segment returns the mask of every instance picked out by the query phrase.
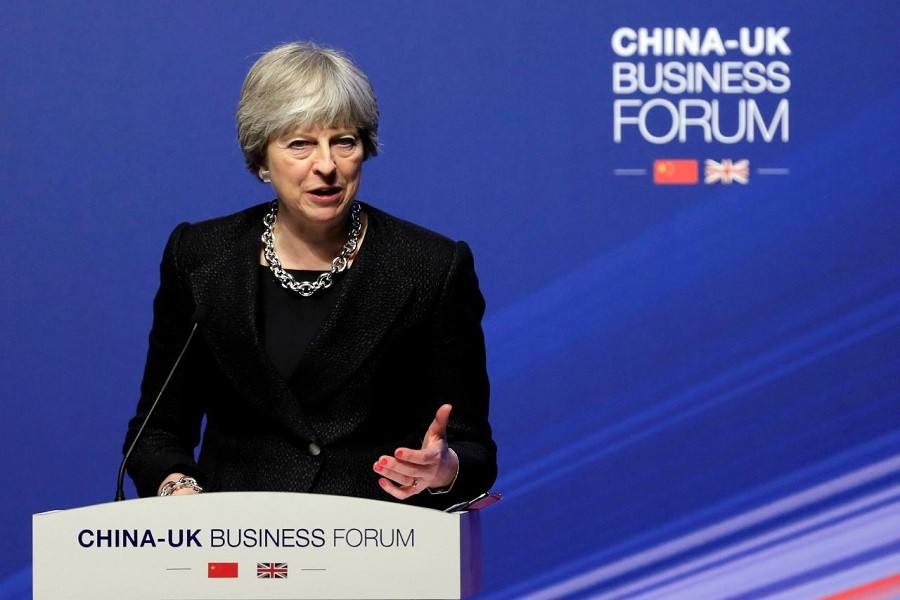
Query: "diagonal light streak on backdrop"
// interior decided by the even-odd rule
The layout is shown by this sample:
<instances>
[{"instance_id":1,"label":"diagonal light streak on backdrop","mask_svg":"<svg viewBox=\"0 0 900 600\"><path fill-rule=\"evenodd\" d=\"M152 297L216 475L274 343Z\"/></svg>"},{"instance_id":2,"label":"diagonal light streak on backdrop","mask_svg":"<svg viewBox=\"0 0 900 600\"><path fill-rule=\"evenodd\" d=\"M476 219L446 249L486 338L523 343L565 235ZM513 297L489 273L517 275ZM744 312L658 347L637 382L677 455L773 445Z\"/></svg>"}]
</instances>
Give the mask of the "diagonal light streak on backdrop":
<instances>
[{"instance_id":1,"label":"diagonal light streak on backdrop","mask_svg":"<svg viewBox=\"0 0 900 600\"><path fill-rule=\"evenodd\" d=\"M897 501L897 484L887 489L881 489L850 504L813 516L804 523L790 523L778 532L766 529L757 537L743 538L741 533L754 531L778 520L853 494L857 490L864 490L883 481L900 481L900 454L806 489L660 544L606 564L578 572L528 594L525 590L534 590L534 584L524 581L514 588L504 590L490 598L559 598L635 573L643 573L651 568L651 573L643 584L653 583L657 574L652 567L701 548L716 548L719 541L736 538L737 544L722 552L733 552L752 545L769 542L773 537L786 534L838 515L851 513L857 509L882 503L887 499L893 503L895 514L900 505Z\"/></svg>"},{"instance_id":2,"label":"diagonal light streak on backdrop","mask_svg":"<svg viewBox=\"0 0 900 600\"><path fill-rule=\"evenodd\" d=\"M511 497L530 492L583 467L638 440L651 436L698 413L739 396L856 343L900 324L900 292L864 307L840 321L828 323L818 330L785 346L764 354L741 366L674 397L657 402L649 409L641 412L611 427L602 429L522 467L504 476L499 486Z\"/></svg>"}]
</instances>

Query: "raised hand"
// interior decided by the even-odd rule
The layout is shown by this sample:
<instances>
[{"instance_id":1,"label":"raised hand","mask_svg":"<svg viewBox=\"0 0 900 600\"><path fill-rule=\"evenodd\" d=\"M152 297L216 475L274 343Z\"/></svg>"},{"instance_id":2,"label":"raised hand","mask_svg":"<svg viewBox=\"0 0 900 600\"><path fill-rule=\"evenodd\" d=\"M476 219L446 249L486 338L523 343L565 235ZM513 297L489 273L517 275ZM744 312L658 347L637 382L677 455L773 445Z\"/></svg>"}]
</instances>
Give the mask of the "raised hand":
<instances>
[{"instance_id":1,"label":"raised hand","mask_svg":"<svg viewBox=\"0 0 900 600\"><path fill-rule=\"evenodd\" d=\"M379 483L386 492L398 499L406 499L429 488L436 489L447 487L455 480L459 467L458 456L448 447L446 432L452 405L444 404L438 410L425 435L420 449L397 448L392 456L381 456L373 466L373 470L381 476Z\"/></svg>"}]
</instances>

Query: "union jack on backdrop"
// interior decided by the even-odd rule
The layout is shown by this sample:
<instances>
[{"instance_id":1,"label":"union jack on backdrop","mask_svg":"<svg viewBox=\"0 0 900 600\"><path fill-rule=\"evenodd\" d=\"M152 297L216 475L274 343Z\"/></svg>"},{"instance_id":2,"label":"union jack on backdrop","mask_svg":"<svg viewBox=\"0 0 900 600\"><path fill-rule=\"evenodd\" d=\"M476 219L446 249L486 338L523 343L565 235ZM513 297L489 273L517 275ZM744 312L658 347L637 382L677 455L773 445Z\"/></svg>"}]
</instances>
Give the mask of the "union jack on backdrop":
<instances>
[{"instance_id":1,"label":"union jack on backdrop","mask_svg":"<svg viewBox=\"0 0 900 600\"><path fill-rule=\"evenodd\" d=\"M288 576L288 567L287 563L257 563L257 577L263 579L267 578L274 579L286 579Z\"/></svg>"},{"instance_id":2,"label":"union jack on backdrop","mask_svg":"<svg viewBox=\"0 0 900 600\"><path fill-rule=\"evenodd\" d=\"M704 165L704 183L709 184L720 182L727 185L733 182L741 184L747 184L749 180L749 159L742 159L734 162L729 159L723 159L721 163L711 159L706 159Z\"/></svg>"}]
</instances>

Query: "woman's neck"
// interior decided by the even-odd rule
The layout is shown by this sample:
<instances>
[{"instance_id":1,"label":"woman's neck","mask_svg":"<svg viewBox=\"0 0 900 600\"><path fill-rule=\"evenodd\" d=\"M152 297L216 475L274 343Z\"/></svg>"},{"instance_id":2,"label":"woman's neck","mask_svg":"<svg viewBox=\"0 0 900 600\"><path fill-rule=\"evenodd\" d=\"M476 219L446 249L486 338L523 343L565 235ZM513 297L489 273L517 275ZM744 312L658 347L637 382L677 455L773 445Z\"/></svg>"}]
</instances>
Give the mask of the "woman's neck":
<instances>
[{"instance_id":1,"label":"woman's neck","mask_svg":"<svg viewBox=\"0 0 900 600\"><path fill-rule=\"evenodd\" d=\"M333 260L340 252L348 237L351 225L349 217L338 222L320 224L298 223L287 218L280 212L273 231L275 239L275 251L284 268L289 269L319 271L329 270ZM365 213L360 215L364 233L367 220ZM267 264L261 253L261 264Z\"/></svg>"}]
</instances>

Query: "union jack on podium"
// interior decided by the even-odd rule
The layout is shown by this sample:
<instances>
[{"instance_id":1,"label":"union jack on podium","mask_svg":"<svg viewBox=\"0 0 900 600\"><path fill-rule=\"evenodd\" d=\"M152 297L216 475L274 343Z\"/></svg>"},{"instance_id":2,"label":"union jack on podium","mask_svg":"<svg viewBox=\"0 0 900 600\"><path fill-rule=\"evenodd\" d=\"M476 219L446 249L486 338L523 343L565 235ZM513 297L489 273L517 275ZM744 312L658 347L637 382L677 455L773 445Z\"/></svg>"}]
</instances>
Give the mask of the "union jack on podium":
<instances>
[{"instance_id":1,"label":"union jack on podium","mask_svg":"<svg viewBox=\"0 0 900 600\"><path fill-rule=\"evenodd\" d=\"M261 579L286 579L288 576L288 567L287 563L257 563L257 577Z\"/></svg>"},{"instance_id":2,"label":"union jack on podium","mask_svg":"<svg viewBox=\"0 0 900 600\"><path fill-rule=\"evenodd\" d=\"M711 184L719 182L727 185L734 182L741 184L747 184L749 180L749 159L743 159L735 161L728 159L723 159L721 163L711 159L706 159L704 165L704 184Z\"/></svg>"}]
</instances>

